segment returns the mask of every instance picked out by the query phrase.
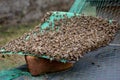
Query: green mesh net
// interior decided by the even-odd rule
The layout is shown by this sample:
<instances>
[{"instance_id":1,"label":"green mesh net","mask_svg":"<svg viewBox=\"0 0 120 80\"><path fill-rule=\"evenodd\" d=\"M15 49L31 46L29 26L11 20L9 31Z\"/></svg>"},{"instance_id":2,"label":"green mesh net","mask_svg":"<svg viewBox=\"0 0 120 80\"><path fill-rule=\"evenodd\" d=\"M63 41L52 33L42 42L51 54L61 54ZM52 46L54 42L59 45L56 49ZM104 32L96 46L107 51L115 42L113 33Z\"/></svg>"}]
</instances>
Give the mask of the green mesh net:
<instances>
[{"instance_id":1,"label":"green mesh net","mask_svg":"<svg viewBox=\"0 0 120 80\"><path fill-rule=\"evenodd\" d=\"M69 12L78 13L78 14L81 13L85 5L86 1L87 0L75 0L75 1L70 10L69 11Z\"/></svg>"},{"instance_id":2,"label":"green mesh net","mask_svg":"<svg viewBox=\"0 0 120 80\"><path fill-rule=\"evenodd\" d=\"M1 79L0 80L11 80L18 77L23 75L27 76L31 76L29 72L24 72L20 70L16 69L12 69L10 70L5 70L0 72L0 77Z\"/></svg>"},{"instance_id":3,"label":"green mesh net","mask_svg":"<svg viewBox=\"0 0 120 80\"><path fill-rule=\"evenodd\" d=\"M46 29L44 28L49 27L49 23L48 22L52 22L52 26L54 26L54 19L58 19L63 18L65 17L62 15L67 14L68 17L71 17L75 15L74 13L77 13L77 15L81 14L81 13L86 15L97 16L95 15L99 16L103 16L101 17L106 18L113 20L111 19L119 19L119 16L120 15L118 15L120 10L117 10L117 8L115 9L111 7L117 6L119 0L113 0L115 1L111 0L113 1L109 0L75 0L70 10L68 11L70 12L53 12L49 19L47 19L49 20L41 25L43 26L39 26L43 29ZM8 70L2 71L0 73L0 80L11 80L18 77L23 75L30 76L31 76L29 72L25 72L18 69L10 69L12 70ZM35 56L28 53L25 54L22 52L17 53L5 51L4 49L1 49L0 52L4 54L15 54L24 55L28 55ZM41 56L40 57L49 59L49 57L45 55ZM63 59L62 58L61 62L65 62L64 63L68 61ZM29 39L29 36L26 38ZM105 7L108 6L110 7ZM110 16L113 15L115 16ZM119 21L120 21L120 20L117 20ZM114 10L111 10L112 9Z\"/></svg>"}]
</instances>

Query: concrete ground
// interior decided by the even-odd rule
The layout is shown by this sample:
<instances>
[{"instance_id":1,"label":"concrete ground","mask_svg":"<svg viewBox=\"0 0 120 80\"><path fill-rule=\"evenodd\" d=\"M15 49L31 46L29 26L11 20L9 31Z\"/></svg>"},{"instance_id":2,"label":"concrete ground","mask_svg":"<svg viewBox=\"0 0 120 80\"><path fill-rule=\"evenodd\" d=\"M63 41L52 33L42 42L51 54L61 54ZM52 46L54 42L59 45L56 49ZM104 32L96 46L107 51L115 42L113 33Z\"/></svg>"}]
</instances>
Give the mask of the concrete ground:
<instances>
[{"instance_id":1,"label":"concrete ground","mask_svg":"<svg viewBox=\"0 0 120 80\"><path fill-rule=\"evenodd\" d=\"M46 74L36 77L34 77L22 76L13 80L120 80L120 75L119 77L120 71L120 45L108 45L110 46L103 47L95 51L91 52L87 54L77 62L75 63L74 67L68 70L60 72L54 73ZM111 44L120 44L120 30L119 32L114 40Z\"/></svg>"}]
</instances>

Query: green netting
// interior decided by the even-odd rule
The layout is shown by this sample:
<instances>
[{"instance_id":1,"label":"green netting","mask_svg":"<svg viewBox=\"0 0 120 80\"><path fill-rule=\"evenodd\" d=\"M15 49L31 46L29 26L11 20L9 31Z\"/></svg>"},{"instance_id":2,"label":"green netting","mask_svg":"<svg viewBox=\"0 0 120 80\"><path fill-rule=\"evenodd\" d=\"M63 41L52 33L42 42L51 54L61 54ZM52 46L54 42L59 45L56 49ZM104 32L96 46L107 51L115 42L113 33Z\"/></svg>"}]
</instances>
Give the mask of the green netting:
<instances>
[{"instance_id":1,"label":"green netting","mask_svg":"<svg viewBox=\"0 0 120 80\"><path fill-rule=\"evenodd\" d=\"M70 10L69 11L69 12L78 13L78 14L81 13L85 5L86 1L87 0L75 0L75 1Z\"/></svg>"},{"instance_id":2,"label":"green netting","mask_svg":"<svg viewBox=\"0 0 120 80\"><path fill-rule=\"evenodd\" d=\"M0 72L0 80L12 80L18 77L23 75L26 76L30 76L32 75L28 72L26 72L16 69L12 69L10 70L4 70Z\"/></svg>"},{"instance_id":3,"label":"green netting","mask_svg":"<svg viewBox=\"0 0 120 80\"><path fill-rule=\"evenodd\" d=\"M53 28L54 26L54 19L58 19L63 18L65 17L63 15L65 14L69 17L71 17L75 15L79 15L81 13L89 15L96 16L98 14L99 14L103 15L107 13L102 13L104 12L100 11L104 9L104 5L105 7L109 2L109 5L116 6L114 5L119 5L119 1L118 3L119 0L75 0L75 1L70 10L68 11L70 12L53 12L52 14L46 22L42 24L43 25L39 27L42 29L46 29L44 28L49 27L49 24L52 23ZM0 73L0 80L11 80L18 77L23 75L30 76L31 76L29 72L25 72L18 69L10 69L12 70L8 70L2 71ZM39 56L37 55L32 55L28 53L19 52L17 53L6 51L3 49L1 49L0 52L4 54L15 54L24 55ZM106 11L112 15L118 15L114 13L116 12L117 14L119 10L117 10L117 9L112 12L111 12L107 9L104 10ZM41 56L38 57L40 57L48 59L53 60L53 58L51 58L45 55ZM67 62L67 60L61 59L61 62L65 62L63 63ZM28 36L30 35L26 36L26 40L29 39L30 36ZM112 21L113 20L110 20L110 24ZM115 4L112 3L114 2ZM73 14L76 13L78 14ZM117 18L119 18L118 16ZM111 17L110 19L112 19Z\"/></svg>"}]
</instances>

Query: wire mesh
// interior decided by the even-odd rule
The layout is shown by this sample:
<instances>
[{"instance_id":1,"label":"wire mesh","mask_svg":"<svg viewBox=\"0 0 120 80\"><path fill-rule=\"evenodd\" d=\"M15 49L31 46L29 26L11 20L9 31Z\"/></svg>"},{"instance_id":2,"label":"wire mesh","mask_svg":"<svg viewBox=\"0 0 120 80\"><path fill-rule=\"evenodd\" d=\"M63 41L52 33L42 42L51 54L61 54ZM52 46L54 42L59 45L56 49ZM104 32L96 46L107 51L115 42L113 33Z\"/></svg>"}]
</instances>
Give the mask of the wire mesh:
<instances>
[{"instance_id":1,"label":"wire mesh","mask_svg":"<svg viewBox=\"0 0 120 80\"><path fill-rule=\"evenodd\" d=\"M98 16L109 19L110 20L115 20L119 22L120 24L120 0L75 0L74 4L73 5L69 11L69 12L76 13L80 14L80 13L82 14L94 16ZM22 72L19 70L14 69L10 70L2 71L0 73L0 77L4 78L2 79L5 80L12 80L14 78L18 77L22 75L26 75L30 76L28 72ZM23 55L23 53L21 52L17 54ZM8 51L9 54L13 54L15 53L9 52ZM4 52L4 51L2 48L1 52ZM46 56L42 56L45 58L46 58ZM7 53L7 52L6 52L4 53Z\"/></svg>"},{"instance_id":2,"label":"wire mesh","mask_svg":"<svg viewBox=\"0 0 120 80\"><path fill-rule=\"evenodd\" d=\"M96 9L96 16L97 16L107 19L111 20L115 20L120 23L120 14L119 16L120 12L120 0L88 0L88 1L90 4L90 6L94 6Z\"/></svg>"}]
</instances>

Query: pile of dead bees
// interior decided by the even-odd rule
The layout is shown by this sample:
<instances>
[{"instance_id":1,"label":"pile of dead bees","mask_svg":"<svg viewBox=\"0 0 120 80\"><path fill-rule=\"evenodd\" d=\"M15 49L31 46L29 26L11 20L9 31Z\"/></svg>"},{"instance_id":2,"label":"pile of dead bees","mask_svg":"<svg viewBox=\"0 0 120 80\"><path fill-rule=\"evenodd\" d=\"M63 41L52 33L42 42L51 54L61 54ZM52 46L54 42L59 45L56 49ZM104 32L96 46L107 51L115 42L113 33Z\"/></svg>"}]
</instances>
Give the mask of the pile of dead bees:
<instances>
[{"instance_id":1,"label":"pile of dead bees","mask_svg":"<svg viewBox=\"0 0 120 80\"><path fill-rule=\"evenodd\" d=\"M48 28L46 28L41 34L40 30L40 26L37 26L34 30L29 33L27 33L23 36L17 39L10 42L3 47L5 49L8 51L18 52L21 51L25 53L35 54L40 56L42 55L46 55L57 60L63 59L70 60L77 60L84 55L84 53L91 51L100 47L103 46L107 45L114 37L116 32L117 31L119 26L118 25L116 22L111 23L110 24L108 20L105 20L101 18L91 17L93 16L86 16L82 15L80 16L76 16L69 18L65 17L64 19L56 20L55 19L55 24L54 29ZM46 20L45 18L42 20ZM25 39L28 38L27 40Z\"/></svg>"}]
</instances>

